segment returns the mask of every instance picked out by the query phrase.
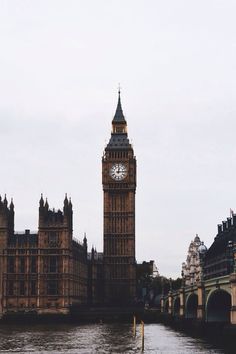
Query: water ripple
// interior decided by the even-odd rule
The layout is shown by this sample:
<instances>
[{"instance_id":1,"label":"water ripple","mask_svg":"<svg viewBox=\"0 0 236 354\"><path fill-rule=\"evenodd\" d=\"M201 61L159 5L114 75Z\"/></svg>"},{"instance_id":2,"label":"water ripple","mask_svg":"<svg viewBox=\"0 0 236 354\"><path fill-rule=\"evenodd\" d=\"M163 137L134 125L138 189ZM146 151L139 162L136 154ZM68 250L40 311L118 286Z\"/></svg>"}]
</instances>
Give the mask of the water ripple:
<instances>
[{"instance_id":1,"label":"water ripple","mask_svg":"<svg viewBox=\"0 0 236 354\"><path fill-rule=\"evenodd\" d=\"M125 353L129 354L140 353L141 349L141 343L140 326L137 326L137 333L136 338L133 338L132 326L125 324L104 324L74 325L70 324L40 325L5 325L0 327L0 353L21 353L34 354L38 353L43 354L63 353L70 354L90 354L97 353L101 354L114 353ZM149 324L145 326L145 353L158 354L193 354L203 353L208 354L225 353L222 349L214 347L205 341L189 337L182 333L177 332L160 324Z\"/></svg>"}]
</instances>

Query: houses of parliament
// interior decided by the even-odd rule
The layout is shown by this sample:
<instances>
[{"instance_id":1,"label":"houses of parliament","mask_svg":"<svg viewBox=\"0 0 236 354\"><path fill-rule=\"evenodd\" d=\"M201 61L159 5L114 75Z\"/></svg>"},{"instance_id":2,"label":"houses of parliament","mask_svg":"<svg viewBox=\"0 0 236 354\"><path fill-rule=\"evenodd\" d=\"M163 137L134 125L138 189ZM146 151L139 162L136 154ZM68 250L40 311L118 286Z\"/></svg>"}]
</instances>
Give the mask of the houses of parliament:
<instances>
[{"instance_id":1,"label":"houses of parliament","mask_svg":"<svg viewBox=\"0 0 236 354\"><path fill-rule=\"evenodd\" d=\"M88 252L86 235L81 243L73 239L73 209L71 200L65 196L62 210L55 211L49 207L48 201L41 196L39 203L38 226L38 233L31 233L29 229L21 233L15 232L14 225L14 205L12 200L9 204L6 196L0 199L0 318L12 313L59 314L69 314L73 306L94 305L128 305L133 303L136 295L135 226L136 159L127 135L127 123L123 114L119 91L117 108L112 123L112 130L110 139L104 151L102 159L102 181L104 196L103 208L104 222L103 253L98 253L94 248Z\"/></svg>"}]
</instances>

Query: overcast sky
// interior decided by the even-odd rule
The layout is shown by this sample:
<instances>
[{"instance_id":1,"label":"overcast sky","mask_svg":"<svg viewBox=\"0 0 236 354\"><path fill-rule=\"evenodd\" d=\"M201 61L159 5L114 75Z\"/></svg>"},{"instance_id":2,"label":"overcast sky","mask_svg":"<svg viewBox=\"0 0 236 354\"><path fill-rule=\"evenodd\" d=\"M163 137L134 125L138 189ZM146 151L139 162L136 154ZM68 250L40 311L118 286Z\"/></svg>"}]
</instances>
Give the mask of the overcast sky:
<instances>
[{"instance_id":1,"label":"overcast sky","mask_svg":"<svg viewBox=\"0 0 236 354\"><path fill-rule=\"evenodd\" d=\"M86 231L90 247L94 244L100 252L103 246L103 198L101 180L101 159L104 147L110 136L111 122L117 103L117 86L121 82L123 110L127 120L129 136L133 144L138 164L138 183L136 195L136 255L138 261L154 259L161 274L174 277L180 275L181 263L185 260L189 243L197 233L210 246L216 234L217 224L228 217L230 208L236 211L236 37L236 2L228 0L122 0L76 1L64 0L0 0L0 182L0 193L15 198L15 230L38 229L38 203L41 193L48 198L50 207L62 208L65 192L72 198L74 213L74 236L81 240Z\"/></svg>"}]
</instances>

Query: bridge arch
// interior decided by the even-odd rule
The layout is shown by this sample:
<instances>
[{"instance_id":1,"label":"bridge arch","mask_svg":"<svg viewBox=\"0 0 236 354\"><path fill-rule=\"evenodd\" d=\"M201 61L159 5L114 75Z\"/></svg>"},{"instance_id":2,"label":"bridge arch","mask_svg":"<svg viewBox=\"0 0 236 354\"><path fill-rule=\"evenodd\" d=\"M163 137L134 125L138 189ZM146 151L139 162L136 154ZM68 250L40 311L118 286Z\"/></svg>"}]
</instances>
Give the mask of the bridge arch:
<instances>
[{"instance_id":1,"label":"bridge arch","mask_svg":"<svg viewBox=\"0 0 236 354\"><path fill-rule=\"evenodd\" d=\"M186 302L186 308L185 317L190 319L197 318L198 299L198 295L193 293L192 293L187 297Z\"/></svg>"},{"instance_id":2,"label":"bridge arch","mask_svg":"<svg viewBox=\"0 0 236 354\"><path fill-rule=\"evenodd\" d=\"M231 295L228 291L221 289L216 289L211 292L208 296L206 304L206 321L209 322L230 322L231 300Z\"/></svg>"},{"instance_id":3,"label":"bridge arch","mask_svg":"<svg viewBox=\"0 0 236 354\"><path fill-rule=\"evenodd\" d=\"M173 311L173 315L175 316L179 316L180 314L180 298L179 296L174 299Z\"/></svg>"}]
</instances>

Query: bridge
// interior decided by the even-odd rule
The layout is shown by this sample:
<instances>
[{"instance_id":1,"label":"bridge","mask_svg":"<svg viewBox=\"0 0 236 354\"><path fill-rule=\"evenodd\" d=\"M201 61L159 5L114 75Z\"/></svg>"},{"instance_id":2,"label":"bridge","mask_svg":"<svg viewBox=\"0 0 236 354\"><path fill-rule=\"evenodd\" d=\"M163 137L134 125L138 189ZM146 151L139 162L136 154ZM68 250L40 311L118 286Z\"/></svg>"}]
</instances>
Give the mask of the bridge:
<instances>
[{"instance_id":1,"label":"bridge","mask_svg":"<svg viewBox=\"0 0 236 354\"><path fill-rule=\"evenodd\" d=\"M193 319L207 323L211 322L226 323L236 325L236 214L233 214L225 221L218 225L218 231L211 246L208 250L197 234L188 249L187 259L182 265L182 288L172 291L171 286L168 294L162 296L161 303L161 312L174 318Z\"/></svg>"},{"instance_id":2,"label":"bridge","mask_svg":"<svg viewBox=\"0 0 236 354\"><path fill-rule=\"evenodd\" d=\"M182 287L178 290L174 291L170 290L168 294L162 297L161 302L161 312L169 315L175 318L195 319L200 321L209 322L224 322L234 324L236 324L236 272L235 272L228 275L214 278L196 283L196 284Z\"/></svg>"}]
</instances>

